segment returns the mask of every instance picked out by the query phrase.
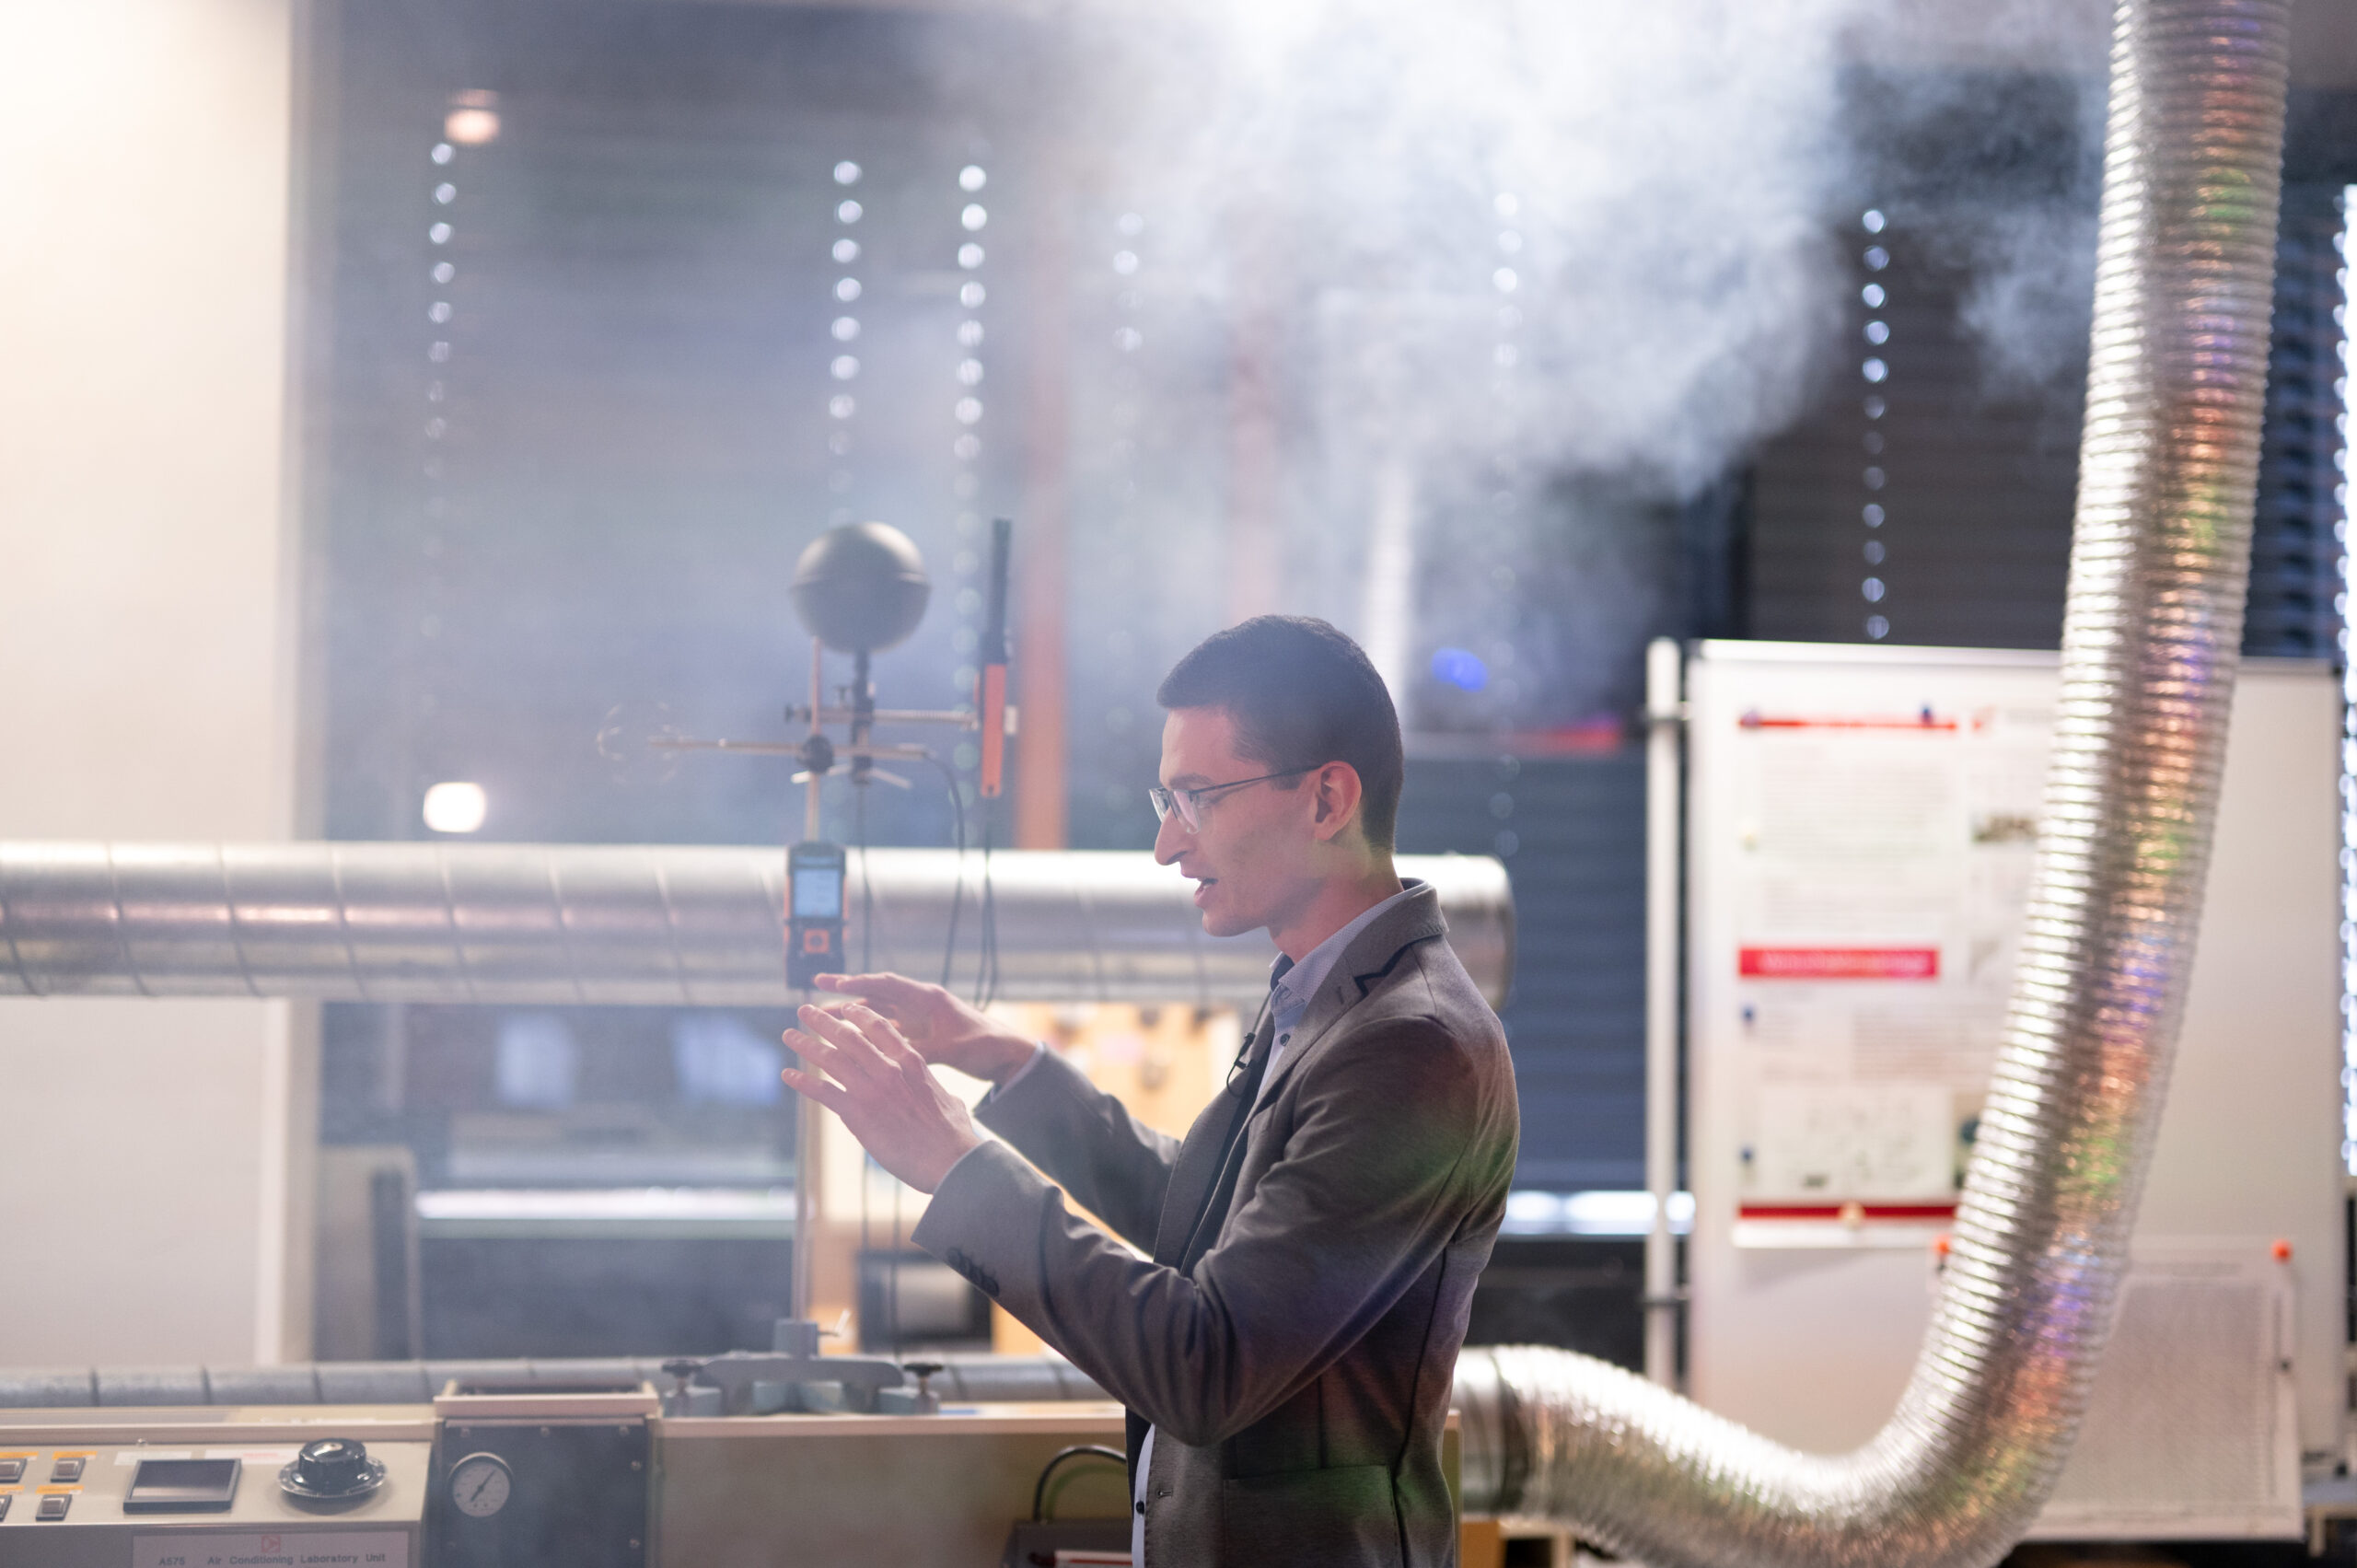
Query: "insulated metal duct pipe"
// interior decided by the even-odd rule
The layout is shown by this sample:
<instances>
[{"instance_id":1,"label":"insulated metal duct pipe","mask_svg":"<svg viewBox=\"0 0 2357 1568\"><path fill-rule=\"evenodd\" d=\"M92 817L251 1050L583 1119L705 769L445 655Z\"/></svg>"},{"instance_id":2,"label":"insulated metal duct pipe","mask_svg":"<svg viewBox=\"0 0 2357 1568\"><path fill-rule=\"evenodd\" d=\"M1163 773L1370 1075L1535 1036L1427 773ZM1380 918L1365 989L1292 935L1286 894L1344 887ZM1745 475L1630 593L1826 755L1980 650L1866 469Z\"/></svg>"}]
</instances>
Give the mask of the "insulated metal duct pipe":
<instances>
[{"instance_id":1,"label":"insulated metal duct pipe","mask_svg":"<svg viewBox=\"0 0 2357 1568\"><path fill-rule=\"evenodd\" d=\"M668 1391L674 1379L662 1370L666 1356L634 1358L293 1363L256 1367L156 1366L0 1368L0 1410L108 1407L273 1406L427 1403L452 1379L552 1385L644 1380ZM1060 1357L939 1353L935 1358L944 1365L934 1385L950 1401L1053 1402L1106 1400L1105 1390Z\"/></svg>"},{"instance_id":2,"label":"insulated metal duct pipe","mask_svg":"<svg viewBox=\"0 0 2357 1568\"><path fill-rule=\"evenodd\" d=\"M437 842L218 843L0 842L0 994L262 995L350 1001L784 1006L794 1001L782 973L784 851L773 847L521 845ZM998 852L989 861L1003 995L1012 1000L1258 1005L1274 949L1262 935L1220 940L1204 935L1186 881L1143 852ZM942 850L879 849L852 855L846 954L925 980L940 977L954 902L959 909L958 973L970 984L984 890L981 856ZM1401 856L1401 872L1436 886L1457 954L1493 1005L1503 1002L1512 972L1513 902L1504 865L1488 856Z\"/></svg>"},{"instance_id":3,"label":"insulated metal duct pipe","mask_svg":"<svg viewBox=\"0 0 2357 1568\"><path fill-rule=\"evenodd\" d=\"M1537 1348L1468 1353L1458 1369L1468 1507L1548 1516L1651 1567L1974 1568L1997 1562L2036 1517L2069 1453L2108 1332L2135 1207L2158 1123L2196 932L2238 648L2267 359L2289 40L2286 0L2123 0L2117 9L2093 338L2057 725L2026 935L2004 1037L1925 1345L1895 1416L1868 1445L1845 1457L1805 1456L1701 1411L1662 1388L1597 1362Z\"/></svg>"}]
</instances>

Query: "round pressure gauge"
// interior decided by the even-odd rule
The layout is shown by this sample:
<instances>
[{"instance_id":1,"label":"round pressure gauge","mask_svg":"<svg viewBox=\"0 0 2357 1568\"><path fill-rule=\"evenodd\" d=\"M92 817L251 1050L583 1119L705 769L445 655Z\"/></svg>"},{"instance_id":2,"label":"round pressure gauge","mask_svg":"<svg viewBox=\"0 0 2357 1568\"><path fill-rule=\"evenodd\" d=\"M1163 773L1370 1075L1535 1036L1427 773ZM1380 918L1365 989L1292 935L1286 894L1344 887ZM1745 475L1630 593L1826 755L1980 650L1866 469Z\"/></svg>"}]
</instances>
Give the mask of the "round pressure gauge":
<instances>
[{"instance_id":1,"label":"round pressure gauge","mask_svg":"<svg viewBox=\"0 0 2357 1568\"><path fill-rule=\"evenodd\" d=\"M458 1460L449 1473L448 1485L451 1503L462 1514L473 1518L489 1518L500 1513L509 1501L513 1488L512 1471L504 1460L493 1453L479 1452Z\"/></svg>"}]
</instances>

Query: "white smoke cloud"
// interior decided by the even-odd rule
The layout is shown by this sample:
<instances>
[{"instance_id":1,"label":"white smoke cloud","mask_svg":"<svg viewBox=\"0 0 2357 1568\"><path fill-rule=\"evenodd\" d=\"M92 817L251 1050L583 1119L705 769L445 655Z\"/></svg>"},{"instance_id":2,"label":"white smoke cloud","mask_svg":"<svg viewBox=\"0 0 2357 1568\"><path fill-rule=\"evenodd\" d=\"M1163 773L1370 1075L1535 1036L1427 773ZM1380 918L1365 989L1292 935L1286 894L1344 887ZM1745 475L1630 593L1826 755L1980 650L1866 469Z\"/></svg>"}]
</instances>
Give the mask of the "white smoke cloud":
<instances>
[{"instance_id":1,"label":"white smoke cloud","mask_svg":"<svg viewBox=\"0 0 2357 1568\"><path fill-rule=\"evenodd\" d=\"M1298 283L1449 301L1469 326L1454 362L1420 345L1406 372L1422 391L1389 411L1409 440L1463 440L1469 395L1499 373L1498 346L1512 350L1512 445L1554 466L1655 475L1669 491L1690 492L1797 411L1837 317L1840 285L1825 225L1844 174L1834 131L1843 35L1863 15L1861 0L1722 0L1670 6L1618 0L1477 0L1455 5L1208 0L1161 13L1092 11L1076 52L1106 87L1095 113L1123 180L1148 192L1161 252L1202 291L1235 301L1265 268Z\"/></svg>"},{"instance_id":2,"label":"white smoke cloud","mask_svg":"<svg viewBox=\"0 0 2357 1568\"><path fill-rule=\"evenodd\" d=\"M1202 372L1224 354L1289 382L1277 494L1288 554L1283 608L1329 615L1374 648L1422 726L1517 728L1573 722L1632 704L1643 638L1678 626L1679 506L1709 493L1856 366L1854 272L1864 207L1885 201L1883 175L1931 147L1978 183L1969 195L1916 180L1905 202L1969 278L1957 305L1992 397L2044 392L2062 382L2084 351L2093 185L2007 186L2025 131L1976 94L2028 73L2100 118L2102 0L2000 0L1972 14L1935 0L1075 0L1065 56L1084 84L1071 138L1091 199L1140 226L1097 237L1128 288L1225 325L1226 343L1133 361L1170 427L1222 428L1233 381ZM1472 650L1493 678L1475 694L1418 674L1441 645ZM1879 82L1860 118L1860 74Z\"/></svg>"}]
</instances>

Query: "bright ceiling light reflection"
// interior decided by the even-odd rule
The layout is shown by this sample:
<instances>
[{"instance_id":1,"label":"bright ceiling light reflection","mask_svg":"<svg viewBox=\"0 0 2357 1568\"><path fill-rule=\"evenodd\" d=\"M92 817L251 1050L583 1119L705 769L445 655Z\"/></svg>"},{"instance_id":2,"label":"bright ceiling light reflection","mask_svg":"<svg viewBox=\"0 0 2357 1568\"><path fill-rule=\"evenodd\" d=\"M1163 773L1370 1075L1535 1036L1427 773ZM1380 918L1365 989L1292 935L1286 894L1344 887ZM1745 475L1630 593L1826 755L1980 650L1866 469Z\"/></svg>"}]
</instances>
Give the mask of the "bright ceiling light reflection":
<instances>
[{"instance_id":1,"label":"bright ceiling light reflection","mask_svg":"<svg viewBox=\"0 0 2357 1568\"><path fill-rule=\"evenodd\" d=\"M424 798L423 816L425 826L435 832L470 833L482 829L487 814L487 796L482 785L470 782L442 782L428 788Z\"/></svg>"},{"instance_id":2,"label":"bright ceiling light reflection","mask_svg":"<svg viewBox=\"0 0 2357 1568\"><path fill-rule=\"evenodd\" d=\"M444 134L448 142L464 146L479 146L490 144L497 138L501 130L497 93L485 89L469 89L453 94L448 101L451 107L445 119ZM447 161L437 156L436 162Z\"/></svg>"},{"instance_id":3,"label":"bright ceiling light reflection","mask_svg":"<svg viewBox=\"0 0 2357 1568\"><path fill-rule=\"evenodd\" d=\"M497 138L500 129L500 118L494 110L478 108L461 108L451 111L446 118L444 132L449 143L472 146L489 144Z\"/></svg>"}]
</instances>

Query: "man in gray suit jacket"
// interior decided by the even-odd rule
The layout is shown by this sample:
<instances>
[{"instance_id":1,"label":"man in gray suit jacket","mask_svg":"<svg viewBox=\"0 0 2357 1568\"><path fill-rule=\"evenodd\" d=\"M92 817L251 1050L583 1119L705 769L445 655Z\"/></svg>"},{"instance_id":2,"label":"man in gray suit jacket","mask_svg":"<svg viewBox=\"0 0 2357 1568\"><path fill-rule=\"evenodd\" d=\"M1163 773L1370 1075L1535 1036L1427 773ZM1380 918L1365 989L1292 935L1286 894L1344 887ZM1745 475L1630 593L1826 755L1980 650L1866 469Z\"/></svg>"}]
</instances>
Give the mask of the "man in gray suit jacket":
<instances>
[{"instance_id":1,"label":"man in gray suit jacket","mask_svg":"<svg viewBox=\"0 0 2357 1568\"><path fill-rule=\"evenodd\" d=\"M1504 1032L1446 944L1435 894L1396 877L1390 849L1403 766L1398 720L1380 679L1354 644L1323 621L1266 616L1214 635L1166 679L1157 857L1194 881L1206 930L1223 936L1267 927L1280 948L1271 991L1228 1081L1181 1144L1144 1126L1069 1065L936 988L895 976L830 977L820 984L853 999L805 1009L787 1040L804 1063L786 1081L834 1110L888 1169L935 1197L913 1237L1042 1336L1129 1407L1135 1545L1140 1564L1453 1564L1457 1545L1439 1445L1473 1287L1501 1225L1515 1156L1518 1113ZM979 1119L1006 1142L987 1142L926 1069L935 1062L993 1080ZM1066 1192L1131 1245L1073 1213Z\"/></svg>"}]
</instances>

